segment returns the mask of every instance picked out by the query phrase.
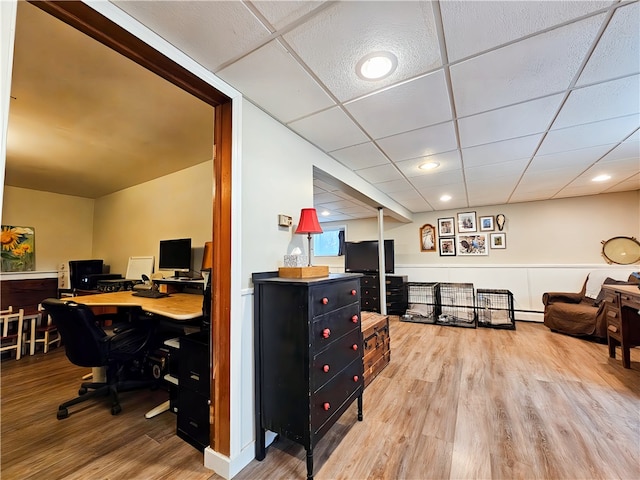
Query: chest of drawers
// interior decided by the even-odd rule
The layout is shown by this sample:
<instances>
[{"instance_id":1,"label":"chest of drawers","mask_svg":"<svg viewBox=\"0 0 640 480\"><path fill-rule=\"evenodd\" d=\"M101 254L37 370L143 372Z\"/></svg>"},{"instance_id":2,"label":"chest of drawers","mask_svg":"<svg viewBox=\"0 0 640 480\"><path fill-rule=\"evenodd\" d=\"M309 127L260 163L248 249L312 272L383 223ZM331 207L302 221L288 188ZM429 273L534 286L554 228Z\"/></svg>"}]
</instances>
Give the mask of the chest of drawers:
<instances>
[{"instance_id":1,"label":"chest of drawers","mask_svg":"<svg viewBox=\"0 0 640 480\"><path fill-rule=\"evenodd\" d=\"M406 312L407 306L407 276L391 275L385 275L385 281L387 314L396 315L402 315ZM364 275L361 279L361 306L363 311L380 312L380 302L379 279L379 275Z\"/></svg>"},{"instance_id":2,"label":"chest of drawers","mask_svg":"<svg viewBox=\"0 0 640 480\"><path fill-rule=\"evenodd\" d=\"M264 278L257 273L254 277L254 323L256 386L256 458L261 461L265 455L265 431L270 430L302 445L307 453L307 479L313 479L313 447L354 401L358 401L358 420L362 419L363 370L359 274L337 274L315 279L288 279L277 277Z\"/></svg>"},{"instance_id":3,"label":"chest of drawers","mask_svg":"<svg viewBox=\"0 0 640 480\"><path fill-rule=\"evenodd\" d=\"M604 309L607 326L608 348L610 357L615 359L616 347L620 345L622 356L622 361L624 368L630 368L630 348L640 345L640 290L637 285L604 285L605 296L604 301Z\"/></svg>"}]
</instances>

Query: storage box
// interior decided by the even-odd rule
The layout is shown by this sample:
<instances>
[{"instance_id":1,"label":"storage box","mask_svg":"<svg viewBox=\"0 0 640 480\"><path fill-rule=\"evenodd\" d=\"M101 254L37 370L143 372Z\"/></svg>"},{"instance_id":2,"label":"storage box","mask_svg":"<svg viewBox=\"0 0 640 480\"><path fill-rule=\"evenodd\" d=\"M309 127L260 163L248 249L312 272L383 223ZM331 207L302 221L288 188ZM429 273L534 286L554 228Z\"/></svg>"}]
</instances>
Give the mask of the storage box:
<instances>
[{"instance_id":1,"label":"storage box","mask_svg":"<svg viewBox=\"0 0 640 480\"><path fill-rule=\"evenodd\" d=\"M363 377L365 389L373 380L390 362L390 346L389 323L388 316L370 312L361 312L361 325L363 336L363 356L364 372Z\"/></svg>"},{"instance_id":2,"label":"storage box","mask_svg":"<svg viewBox=\"0 0 640 480\"><path fill-rule=\"evenodd\" d=\"M306 266L302 267L279 267L279 277L288 278L305 278L324 277L329 275L329 266Z\"/></svg>"}]
</instances>

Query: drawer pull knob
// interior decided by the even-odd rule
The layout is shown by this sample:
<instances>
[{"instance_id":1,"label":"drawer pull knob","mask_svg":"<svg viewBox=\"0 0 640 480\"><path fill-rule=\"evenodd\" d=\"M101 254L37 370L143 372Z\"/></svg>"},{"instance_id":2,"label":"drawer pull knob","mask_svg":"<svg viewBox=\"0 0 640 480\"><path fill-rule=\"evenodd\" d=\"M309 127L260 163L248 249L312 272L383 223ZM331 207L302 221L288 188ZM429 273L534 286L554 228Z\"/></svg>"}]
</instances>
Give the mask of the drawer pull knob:
<instances>
[{"instance_id":1,"label":"drawer pull knob","mask_svg":"<svg viewBox=\"0 0 640 480\"><path fill-rule=\"evenodd\" d=\"M324 339L329 338L331 332L329 328L325 328L322 332L322 335Z\"/></svg>"},{"instance_id":2,"label":"drawer pull knob","mask_svg":"<svg viewBox=\"0 0 640 480\"><path fill-rule=\"evenodd\" d=\"M359 378L359 376L355 375L353 377L353 381L356 382L358 382Z\"/></svg>"},{"instance_id":3,"label":"drawer pull knob","mask_svg":"<svg viewBox=\"0 0 640 480\"><path fill-rule=\"evenodd\" d=\"M357 344L353 344L351 348L355 351L359 350L358 349L358 345Z\"/></svg>"},{"instance_id":4,"label":"drawer pull knob","mask_svg":"<svg viewBox=\"0 0 640 480\"><path fill-rule=\"evenodd\" d=\"M330 408L330 404L329 402L325 402L323 405L323 409L326 411L328 411Z\"/></svg>"},{"instance_id":5,"label":"drawer pull knob","mask_svg":"<svg viewBox=\"0 0 640 480\"><path fill-rule=\"evenodd\" d=\"M323 366L323 370L325 373L329 372L330 368L328 364L326 364Z\"/></svg>"},{"instance_id":6,"label":"drawer pull knob","mask_svg":"<svg viewBox=\"0 0 640 480\"><path fill-rule=\"evenodd\" d=\"M358 321L358 317L357 315L353 315L351 319L353 323L357 323Z\"/></svg>"},{"instance_id":7,"label":"drawer pull knob","mask_svg":"<svg viewBox=\"0 0 640 480\"><path fill-rule=\"evenodd\" d=\"M322 298L322 304L327 305L329 303L329 299L327 297L323 297L325 298Z\"/></svg>"},{"instance_id":8,"label":"drawer pull knob","mask_svg":"<svg viewBox=\"0 0 640 480\"><path fill-rule=\"evenodd\" d=\"M617 327L613 325L610 325L606 328L610 331L614 333L615 333L619 330L618 329Z\"/></svg>"},{"instance_id":9,"label":"drawer pull knob","mask_svg":"<svg viewBox=\"0 0 640 480\"><path fill-rule=\"evenodd\" d=\"M351 295L354 296L357 294L357 291L354 289L351 290Z\"/></svg>"}]
</instances>

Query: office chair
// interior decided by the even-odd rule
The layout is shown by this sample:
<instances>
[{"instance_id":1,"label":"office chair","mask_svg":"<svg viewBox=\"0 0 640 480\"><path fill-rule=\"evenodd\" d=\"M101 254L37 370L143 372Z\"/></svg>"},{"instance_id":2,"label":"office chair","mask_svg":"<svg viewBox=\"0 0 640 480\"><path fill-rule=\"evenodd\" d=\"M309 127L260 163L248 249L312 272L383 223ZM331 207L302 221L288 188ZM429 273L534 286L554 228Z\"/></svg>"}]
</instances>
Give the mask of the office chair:
<instances>
[{"instance_id":1,"label":"office chair","mask_svg":"<svg viewBox=\"0 0 640 480\"><path fill-rule=\"evenodd\" d=\"M106 370L105 382L83 382L78 392L79 396L58 406L57 418L60 420L69 417L68 407L98 396L111 395L111 415L117 415L121 410L117 393L135 389L155 386L156 380L144 377L145 359L152 344L153 328L138 328L135 324L127 329L115 329L113 335L108 335L100 325L97 317L88 306L69 300L62 300L52 298L42 301L42 308L50 314L62 338L67 357L73 364L84 367L101 367ZM128 374L135 379L130 380L125 378Z\"/></svg>"}]
</instances>

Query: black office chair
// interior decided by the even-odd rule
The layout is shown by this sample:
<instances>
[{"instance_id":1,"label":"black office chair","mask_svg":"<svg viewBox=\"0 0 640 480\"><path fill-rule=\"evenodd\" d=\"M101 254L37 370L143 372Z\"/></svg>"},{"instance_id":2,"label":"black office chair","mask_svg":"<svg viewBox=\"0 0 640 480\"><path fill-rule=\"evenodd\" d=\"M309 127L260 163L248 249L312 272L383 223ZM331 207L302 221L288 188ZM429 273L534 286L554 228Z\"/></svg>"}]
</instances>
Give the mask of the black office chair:
<instances>
[{"instance_id":1,"label":"black office chair","mask_svg":"<svg viewBox=\"0 0 640 480\"><path fill-rule=\"evenodd\" d=\"M78 397L63 403L58 408L57 416L59 420L69 416L68 407L98 396L111 395L111 415L117 415L121 410L117 393L134 389L152 387L158 381L150 377L145 379L145 358L153 344L153 329L143 323L143 328L137 328L135 324L114 329L113 335L108 335L101 326L97 316L85 305L73 301L50 298L43 301L42 306L51 316L61 335L67 357L73 364L84 367L106 367L106 382L85 382L81 384Z\"/></svg>"}]
</instances>

